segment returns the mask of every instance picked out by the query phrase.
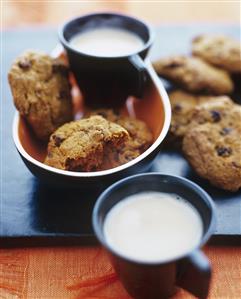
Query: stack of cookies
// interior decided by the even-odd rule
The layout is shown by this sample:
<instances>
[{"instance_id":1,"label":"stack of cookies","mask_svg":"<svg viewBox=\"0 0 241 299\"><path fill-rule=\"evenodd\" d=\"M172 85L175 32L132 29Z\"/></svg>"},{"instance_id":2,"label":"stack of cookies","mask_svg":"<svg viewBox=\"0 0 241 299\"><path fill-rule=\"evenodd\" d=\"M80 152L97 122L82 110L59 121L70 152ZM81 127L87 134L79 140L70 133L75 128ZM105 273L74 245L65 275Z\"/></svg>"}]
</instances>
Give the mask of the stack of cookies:
<instances>
[{"instance_id":1,"label":"stack of cookies","mask_svg":"<svg viewBox=\"0 0 241 299\"><path fill-rule=\"evenodd\" d=\"M233 75L241 75L241 48L239 42L227 36L214 36L202 35L193 39L192 44L192 56L174 56L160 59L154 63L154 67L157 73L162 77L172 82L178 89L169 93L172 109L172 119L167 141L169 147L176 148L184 153L184 155L198 175L210 181L210 183L220 188L231 191L237 191L241 186L241 106L233 102L231 98L234 88Z\"/></svg>"}]
</instances>

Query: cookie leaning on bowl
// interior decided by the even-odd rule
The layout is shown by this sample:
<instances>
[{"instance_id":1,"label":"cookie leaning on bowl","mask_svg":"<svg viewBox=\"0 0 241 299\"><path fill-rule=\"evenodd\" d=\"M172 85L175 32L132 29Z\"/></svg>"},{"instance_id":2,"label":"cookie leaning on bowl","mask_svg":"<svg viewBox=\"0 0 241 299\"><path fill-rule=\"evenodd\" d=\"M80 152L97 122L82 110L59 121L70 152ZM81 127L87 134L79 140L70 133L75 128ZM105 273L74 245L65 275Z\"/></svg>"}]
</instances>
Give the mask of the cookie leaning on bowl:
<instances>
[{"instance_id":1,"label":"cookie leaning on bowl","mask_svg":"<svg viewBox=\"0 0 241 299\"><path fill-rule=\"evenodd\" d=\"M167 138L166 140L169 147L181 148L183 138L192 119L195 108L200 105L214 101L218 101L221 99L225 99L232 100L227 96L209 96L192 94L181 90L176 90L168 94L170 99L172 110L172 116L171 123Z\"/></svg>"},{"instance_id":2,"label":"cookie leaning on bowl","mask_svg":"<svg viewBox=\"0 0 241 299\"><path fill-rule=\"evenodd\" d=\"M68 69L60 60L51 58L50 56L36 52L30 51L25 53L16 60L9 71L8 77L15 105L20 113L27 121L38 138L42 140L48 140L50 135L61 125L73 119L72 110L72 104L70 92L70 85L68 79Z\"/></svg>"},{"instance_id":3,"label":"cookie leaning on bowl","mask_svg":"<svg viewBox=\"0 0 241 299\"><path fill-rule=\"evenodd\" d=\"M231 73L241 73L241 47L240 42L229 36L219 35L209 35L201 35L194 38L192 42L192 54L197 56L201 58L209 63L226 70Z\"/></svg>"},{"instance_id":4,"label":"cookie leaning on bowl","mask_svg":"<svg viewBox=\"0 0 241 299\"><path fill-rule=\"evenodd\" d=\"M181 55L177 56L173 56L165 58L162 58L154 62L153 65L156 72L161 76L175 83L186 90L193 93L201 93L213 95L217 95L230 94L233 90L234 86L230 76L226 71L219 69L208 64L199 58L195 57L191 57Z\"/></svg>"},{"instance_id":5,"label":"cookie leaning on bowl","mask_svg":"<svg viewBox=\"0 0 241 299\"><path fill-rule=\"evenodd\" d=\"M220 101L212 102L197 107L194 111L192 121L189 126L183 140L183 151L187 159L197 174L206 179L213 185L226 190L233 191L237 191L241 186L241 106L227 99L221 99Z\"/></svg>"},{"instance_id":6,"label":"cookie leaning on bowl","mask_svg":"<svg viewBox=\"0 0 241 299\"><path fill-rule=\"evenodd\" d=\"M125 140L129 138L128 132L122 127L117 124L108 121L100 116L93 116L88 118L75 121L65 124L59 128L51 135L48 147L47 156L44 163L48 165L59 169L73 171L94 171L99 170L99 168L103 162L105 150L112 147L118 148L122 146Z\"/></svg>"}]
</instances>

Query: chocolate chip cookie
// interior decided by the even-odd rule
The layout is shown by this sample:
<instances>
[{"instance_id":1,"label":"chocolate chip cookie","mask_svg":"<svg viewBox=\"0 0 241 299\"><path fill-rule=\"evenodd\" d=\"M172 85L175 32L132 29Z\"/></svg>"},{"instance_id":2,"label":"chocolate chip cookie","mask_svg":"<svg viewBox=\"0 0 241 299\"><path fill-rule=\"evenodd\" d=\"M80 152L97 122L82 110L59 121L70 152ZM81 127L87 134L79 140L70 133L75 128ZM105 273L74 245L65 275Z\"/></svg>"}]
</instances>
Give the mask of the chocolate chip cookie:
<instances>
[{"instance_id":1,"label":"chocolate chip cookie","mask_svg":"<svg viewBox=\"0 0 241 299\"><path fill-rule=\"evenodd\" d=\"M48 146L48 152L44 163L50 166L64 170L75 171L93 171L100 170L100 167L103 163L105 151L107 151L113 147L117 149L121 147L124 142L129 136L127 131L122 127L117 124L108 121L100 116L93 116L88 118L75 121L63 125L52 134Z\"/></svg>"},{"instance_id":2,"label":"chocolate chip cookie","mask_svg":"<svg viewBox=\"0 0 241 299\"><path fill-rule=\"evenodd\" d=\"M9 72L8 77L14 101L16 107L29 124L38 138L42 140L48 140L49 136L61 125L72 120L72 105L70 91L70 85L68 79L68 69L62 62L47 55L35 52L26 52L15 61Z\"/></svg>"},{"instance_id":3,"label":"chocolate chip cookie","mask_svg":"<svg viewBox=\"0 0 241 299\"><path fill-rule=\"evenodd\" d=\"M118 148L109 148L108 152L105 153L103 166L100 166L104 169L112 168L128 162L139 156L142 153L150 146L153 140L153 136L150 130L144 122L135 118L127 116L119 115L118 111L114 111L110 109L100 109L91 112L92 115L100 115L104 117L108 120L116 123L124 128L128 131L130 138L126 140L122 147Z\"/></svg>"},{"instance_id":4,"label":"chocolate chip cookie","mask_svg":"<svg viewBox=\"0 0 241 299\"><path fill-rule=\"evenodd\" d=\"M153 65L157 73L161 76L175 83L190 92L197 93L201 93L213 95L219 95L228 94L233 91L233 83L231 79L229 74L225 71L212 66L197 57L177 56L173 56L166 58L162 58L156 61Z\"/></svg>"},{"instance_id":5,"label":"chocolate chip cookie","mask_svg":"<svg viewBox=\"0 0 241 299\"><path fill-rule=\"evenodd\" d=\"M232 73L241 73L241 46L239 42L231 37L227 36L219 35L214 36L210 35L200 35L193 39L192 44L192 51L193 55L199 56L204 60L214 65L222 68Z\"/></svg>"},{"instance_id":6,"label":"chocolate chip cookie","mask_svg":"<svg viewBox=\"0 0 241 299\"><path fill-rule=\"evenodd\" d=\"M205 96L192 94L181 90L176 90L168 94L170 99L172 110L172 117L169 132L167 137L167 141L169 146L173 146L179 149L182 143L182 140L192 119L192 115L195 108L199 105L213 101L218 101L221 99L226 98L230 100L228 96Z\"/></svg>"},{"instance_id":7,"label":"chocolate chip cookie","mask_svg":"<svg viewBox=\"0 0 241 299\"><path fill-rule=\"evenodd\" d=\"M183 139L183 151L187 159L198 175L208 180L212 184L220 188L231 191L237 191L241 186L241 106L234 103L226 99L223 99L217 102L212 102L204 104L196 109L193 114L193 119Z\"/></svg>"}]
</instances>

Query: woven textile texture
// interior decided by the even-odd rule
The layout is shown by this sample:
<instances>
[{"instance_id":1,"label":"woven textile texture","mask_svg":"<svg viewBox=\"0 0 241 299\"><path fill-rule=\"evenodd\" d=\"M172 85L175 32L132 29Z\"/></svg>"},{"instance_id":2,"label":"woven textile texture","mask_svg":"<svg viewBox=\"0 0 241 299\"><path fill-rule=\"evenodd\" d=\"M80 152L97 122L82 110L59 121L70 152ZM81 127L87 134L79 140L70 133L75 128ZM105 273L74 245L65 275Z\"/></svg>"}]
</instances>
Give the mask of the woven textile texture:
<instances>
[{"instance_id":1,"label":"woven textile texture","mask_svg":"<svg viewBox=\"0 0 241 299\"><path fill-rule=\"evenodd\" d=\"M126 299L130 298L120 283L113 270L104 251L99 247L67 247L63 248L48 248L4 249L0 250L0 299L39 299L43 298L50 299ZM241 298L241 247L210 247L205 248L206 253L210 259L213 267L213 275L209 298L226 299L231 298L236 299ZM188 299L193 297L181 289L174 297L176 299Z\"/></svg>"}]
</instances>

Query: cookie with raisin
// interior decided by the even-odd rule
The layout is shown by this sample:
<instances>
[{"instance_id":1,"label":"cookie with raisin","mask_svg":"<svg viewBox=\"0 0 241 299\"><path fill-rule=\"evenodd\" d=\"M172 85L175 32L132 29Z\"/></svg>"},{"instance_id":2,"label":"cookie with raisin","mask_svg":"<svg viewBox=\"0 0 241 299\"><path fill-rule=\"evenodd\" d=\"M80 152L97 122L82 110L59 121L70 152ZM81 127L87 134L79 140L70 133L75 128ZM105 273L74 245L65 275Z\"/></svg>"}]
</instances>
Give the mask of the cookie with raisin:
<instances>
[{"instance_id":1,"label":"cookie with raisin","mask_svg":"<svg viewBox=\"0 0 241 299\"><path fill-rule=\"evenodd\" d=\"M226 99L224 99L217 102L212 102L204 104L200 107L196 108L193 114L193 118L188 128L183 140L183 146L182 148L186 158L198 175L207 180L213 185L219 188L231 191L237 191L241 186L241 106Z\"/></svg>"},{"instance_id":2,"label":"cookie with raisin","mask_svg":"<svg viewBox=\"0 0 241 299\"><path fill-rule=\"evenodd\" d=\"M234 86L229 73L224 70L219 69L209 64L197 57L190 57L181 55L179 56L173 56L165 58L162 58L154 62L153 66L157 73L164 78L176 84L186 90L192 93L201 93L211 95L220 95L229 94L233 92Z\"/></svg>"},{"instance_id":3,"label":"cookie with raisin","mask_svg":"<svg viewBox=\"0 0 241 299\"><path fill-rule=\"evenodd\" d=\"M176 90L169 93L169 97L171 105L172 111L172 116L170 128L166 140L169 147L173 147L179 149L181 146L183 138L192 119L192 115L196 107L203 104L208 103L212 101L218 101L221 99L225 99L232 100L227 96L209 96L193 94L186 92L182 90Z\"/></svg>"},{"instance_id":4,"label":"cookie with raisin","mask_svg":"<svg viewBox=\"0 0 241 299\"><path fill-rule=\"evenodd\" d=\"M60 61L42 53L32 52L26 52L15 60L9 72L8 77L13 97L14 103L21 116L25 118L37 137L42 140L47 141L52 133L61 125L72 120L73 119L72 110L72 102L70 92L70 86L68 78L68 68Z\"/></svg>"},{"instance_id":5,"label":"cookie with raisin","mask_svg":"<svg viewBox=\"0 0 241 299\"><path fill-rule=\"evenodd\" d=\"M113 109L101 109L97 110L94 110L87 115L100 115L110 121L114 122L127 130L129 137L123 144L121 148L117 148L111 147L106 153L105 151L104 161L100 168L103 169L113 168L126 163L134 159L144 152L151 144L153 141L153 134L144 121L128 116L121 115L118 111L114 111Z\"/></svg>"},{"instance_id":6,"label":"cookie with raisin","mask_svg":"<svg viewBox=\"0 0 241 299\"><path fill-rule=\"evenodd\" d=\"M48 147L47 156L44 163L48 165L59 169L71 171L94 171L99 170L100 165L102 165L105 153L110 148L121 148L124 142L130 136L124 128L117 124L108 121L100 116L93 116L88 118L87 118L65 124L59 128L51 135Z\"/></svg>"},{"instance_id":7,"label":"cookie with raisin","mask_svg":"<svg viewBox=\"0 0 241 299\"><path fill-rule=\"evenodd\" d=\"M209 63L226 70L231 73L237 73L241 74L241 45L239 41L234 39L230 36L220 35L210 35L206 34L204 35L200 35L194 38L192 42L192 54L201 58Z\"/></svg>"}]
</instances>

